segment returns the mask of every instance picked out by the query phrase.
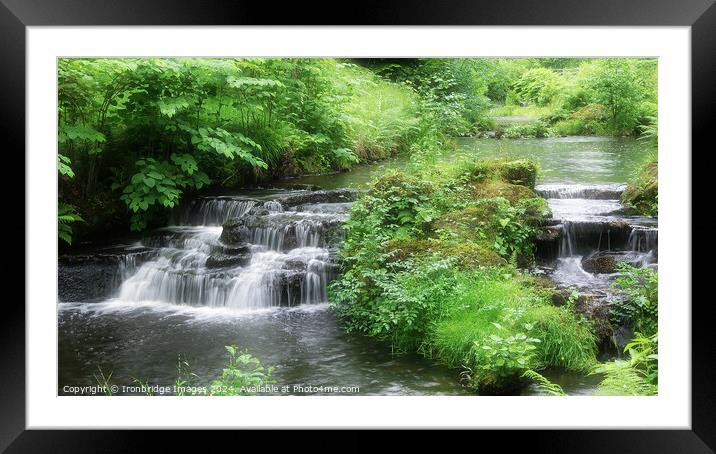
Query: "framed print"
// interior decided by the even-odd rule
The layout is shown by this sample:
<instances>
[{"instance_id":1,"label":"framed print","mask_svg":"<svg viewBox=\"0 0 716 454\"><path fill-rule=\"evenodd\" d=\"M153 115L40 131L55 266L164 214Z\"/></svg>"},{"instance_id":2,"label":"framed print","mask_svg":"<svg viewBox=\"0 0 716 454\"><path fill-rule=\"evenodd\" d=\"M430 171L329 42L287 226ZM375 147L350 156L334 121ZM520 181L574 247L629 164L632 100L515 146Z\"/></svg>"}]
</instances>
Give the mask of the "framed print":
<instances>
[{"instance_id":1,"label":"framed print","mask_svg":"<svg viewBox=\"0 0 716 454\"><path fill-rule=\"evenodd\" d=\"M593 2L574 9L565 2L437 5L365 8L336 25L286 25L293 20L315 22L290 8L269 14L265 7L235 3L207 5L123 2L121 6L68 1L34 5L3 0L3 123L17 144L6 169L25 167L25 307L7 303L3 322L2 446L10 452L93 449L90 444L120 439L118 434L95 429L481 429L491 438L505 437L493 429L530 430L523 447L562 451L713 452L713 348L705 306L692 292L692 234L692 167L713 115L714 2ZM138 449L145 433L121 432L127 446Z\"/></svg>"}]
</instances>

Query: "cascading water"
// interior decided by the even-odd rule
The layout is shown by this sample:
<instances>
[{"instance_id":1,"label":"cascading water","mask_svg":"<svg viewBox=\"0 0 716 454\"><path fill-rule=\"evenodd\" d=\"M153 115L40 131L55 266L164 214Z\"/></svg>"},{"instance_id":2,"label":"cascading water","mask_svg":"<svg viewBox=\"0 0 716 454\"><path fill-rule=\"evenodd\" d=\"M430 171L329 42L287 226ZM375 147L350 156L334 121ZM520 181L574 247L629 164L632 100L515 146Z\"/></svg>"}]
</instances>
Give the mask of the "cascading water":
<instances>
[{"instance_id":1,"label":"cascading water","mask_svg":"<svg viewBox=\"0 0 716 454\"><path fill-rule=\"evenodd\" d=\"M612 294L611 285L616 275L617 263L626 263L636 266L652 266L656 261L658 229L650 225L654 220L626 215L618 199L625 185L556 185L538 185L535 190L546 198L552 211L555 224L552 228L555 235L544 237L557 243L557 252L551 272L552 279L562 288L577 288L584 297L581 309L587 316L594 317L601 309ZM617 343L612 336L612 342Z\"/></svg>"},{"instance_id":2,"label":"cascading water","mask_svg":"<svg viewBox=\"0 0 716 454\"><path fill-rule=\"evenodd\" d=\"M159 229L143 241L144 245L156 249L156 257L144 263L130 275L125 274L116 295L118 300L124 302L158 302L196 306L218 307L245 310L263 309L278 306L327 302L327 286L334 274L335 264L328 246L335 245L335 239L339 237L349 203L322 203L287 209L280 200L260 200L221 197L196 199L179 217L184 224ZM218 226L231 220L236 223Z\"/></svg>"}]
</instances>

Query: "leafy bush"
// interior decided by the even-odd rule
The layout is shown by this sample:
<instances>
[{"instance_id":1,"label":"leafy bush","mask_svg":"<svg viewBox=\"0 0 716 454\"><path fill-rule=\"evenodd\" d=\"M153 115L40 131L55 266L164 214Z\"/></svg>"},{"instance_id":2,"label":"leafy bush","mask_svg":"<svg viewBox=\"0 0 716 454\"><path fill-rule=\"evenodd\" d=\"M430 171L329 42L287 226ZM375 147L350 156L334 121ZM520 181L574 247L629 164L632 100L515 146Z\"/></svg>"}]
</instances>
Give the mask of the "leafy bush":
<instances>
[{"instance_id":1,"label":"leafy bush","mask_svg":"<svg viewBox=\"0 0 716 454\"><path fill-rule=\"evenodd\" d=\"M214 391L210 395L228 396L245 395L250 395L254 393L252 390L263 385L277 383L271 376L273 370L273 366L266 369L261 365L261 361L250 354L247 351L239 352L237 346L225 346L229 356L228 361L221 374L218 378L211 382L210 389Z\"/></svg>"},{"instance_id":2,"label":"leafy bush","mask_svg":"<svg viewBox=\"0 0 716 454\"><path fill-rule=\"evenodd\" d=\"M518 100L524 103L533 103L542 106L549 104L559 95L563 88L563 82L558 74L547 68L540 67L531 69L525 72L512 86Z\"/></svg>"},{"instance_id":3,"label":"leafy bush","mask_svg":"<svg viewBox=\"0 0 716 454\"><path fill-rule=\"evenodd\" d=\"M623 263L618 265L617 270L619 274L613 285L624 295L624 299L613 302L610 309L610 317L616 324L626 323L633 327L635 331L650 335L656 332L658 328L658 274L650 268L637 268Z\"/></svg>"},{"instance_id":4,"label":"leafy bush","mask_svg":"<svg viewBox=\"0 0 716 454\"><path fill-rule=\"evenodd\" d=\"M541 138L550 137L551 131L547 123L543 121L536 121L523 125L518 125L512 126L504 130L500 138L510 139L527 138Z\"/></svg>"}]
</instances>

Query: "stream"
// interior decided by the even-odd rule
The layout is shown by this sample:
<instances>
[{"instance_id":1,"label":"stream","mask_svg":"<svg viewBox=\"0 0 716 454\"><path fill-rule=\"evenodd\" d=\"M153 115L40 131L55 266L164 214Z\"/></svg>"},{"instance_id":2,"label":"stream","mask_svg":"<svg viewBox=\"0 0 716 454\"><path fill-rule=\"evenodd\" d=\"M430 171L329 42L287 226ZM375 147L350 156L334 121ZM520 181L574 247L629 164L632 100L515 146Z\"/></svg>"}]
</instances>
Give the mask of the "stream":
<instances>
[{"instance_id":1,"label":"stream","mask_svg":"<svg viewBox=\"0 0 716 454\"><path fill-rule=\"evenodd\" d=\"M389 168L403 168L410 160L400 156L387 162L361 166L350 172L293 179L278 183L286 189L239 192L195 199L176 213L171 225L148 234L141 241L60 257L58 316L58 395L70 394L69 387L95 385L98 368L112 375L112 383L131 385L135 378L153 385L172 385L178 377L177 358L181 353L204 385L217 376L226 360L225 345L236 344L273 367L278 386L289 385L289 394L325 394L318 386L345 386L344 395L467 395L472 393L459 385L458 372L416 355L393 355L390 346L365 337L343 333L327 306L326 284L336 275L341 226L358 189ZM458 139L459 152L442 158L446 163L464 156L476 157L533 158L542 168L536 190L547 199L553 212L554 238L541 247L544 264L537 268L562 286L579 288L596 308L612 296L609 288L614 272L586 272L582 260L597 253L644 266L656 266L658 229L655 220L625 215L618 199L621 191L647 150L642 144L630 139L587 137L523 140ZM570 394L590 394L600 379L550 369L543 374L560 385ZM295 190L296 185L316 185L326 190L315 191ZM540 394L536 387L527 387L522 394ZM242 217L222 230L224 221Z\"/></svg>"}]
</instances>

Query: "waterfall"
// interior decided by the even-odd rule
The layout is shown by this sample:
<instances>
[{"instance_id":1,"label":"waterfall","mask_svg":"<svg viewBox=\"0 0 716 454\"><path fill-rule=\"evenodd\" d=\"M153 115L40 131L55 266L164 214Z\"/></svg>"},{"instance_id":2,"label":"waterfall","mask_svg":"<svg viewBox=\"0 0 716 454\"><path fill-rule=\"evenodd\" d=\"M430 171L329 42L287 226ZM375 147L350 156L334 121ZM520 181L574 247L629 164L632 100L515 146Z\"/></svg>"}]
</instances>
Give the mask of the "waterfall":
<instances>
[{"instance_id":1,"label":"waterfall","mask_svg":"<svg viewBox=\"0 0 716 454\"><path fill-rule=\"evenodd\" d=\"M620 262L638 266L653 265L657 260L658 230L653 219L626 215L618 199L625 185L607 184L602 185L594 184L553 184L536 186L536 190L546 199L553 215L553 224L549 227L551 234L545 234L538 241L538 254L542 243L541 258L553 266L551 273L553 280L563 287L577 287L580 291L590 294L596 308L611 290L610 286Z\"/></svg>"},{"instance_id":2,"label":"waterfall","mask_svg":"<svg viewBox=\"0 0 716 454\"><path fill-rule=\"evenodd\" d=\"M535 190L538 194L547 199L582 199L605 200L615 200L620 198L622 193L627 187L623 184L592 184L588 185L584 184L543 184L535 186Z\"/></svg>"},{"instance_id":3,"label":"waterfall","mask_svg":"<svg viewBox=\"0 0 716 454\"><path fill-rule=\"evenodd\" d=\"M631 232L628 241L628 247L631 251L642 252L649 252L655 250L658 244L658 229L646 227L634 227Z\"/></svg>"},{"instance_id":4,"label":"waterfall","mask_svg":"<svg viewBox=\"0 0 716 454\"><path fill-rule=\"evenodd\" d=\"M215 198L202 198L192 201L186 209L182 211L179 217L179 223L182 225L194 225L215 226L220 225L228 219L240 217L258 204L257 200L227 197L217 197Z\"/></svg>"},{"instance_id":5,"label":"waterfall","mask_svg":"<svg viewBox=\"0 0 716 454\"><path fill-rule=\"evenodd\" d=\"M154 258L138 265L129 259L118 276L122 281L116 294L117 299L124 302L159 302L184 305L230 308L240 310L250 310L327 302L327 286L335 273L335 253L331 248L340 236L349 204L344 202L308 204L288 210L277 199L261 202L251 199L221 197L197 199L180 216L181 224L158 229L142 240L142 246L155 249ZM222 235L227 229L231 231L230 240L226 240ZM310 193L302 196L310 201Z\"/></svg>"}]
</instances>

